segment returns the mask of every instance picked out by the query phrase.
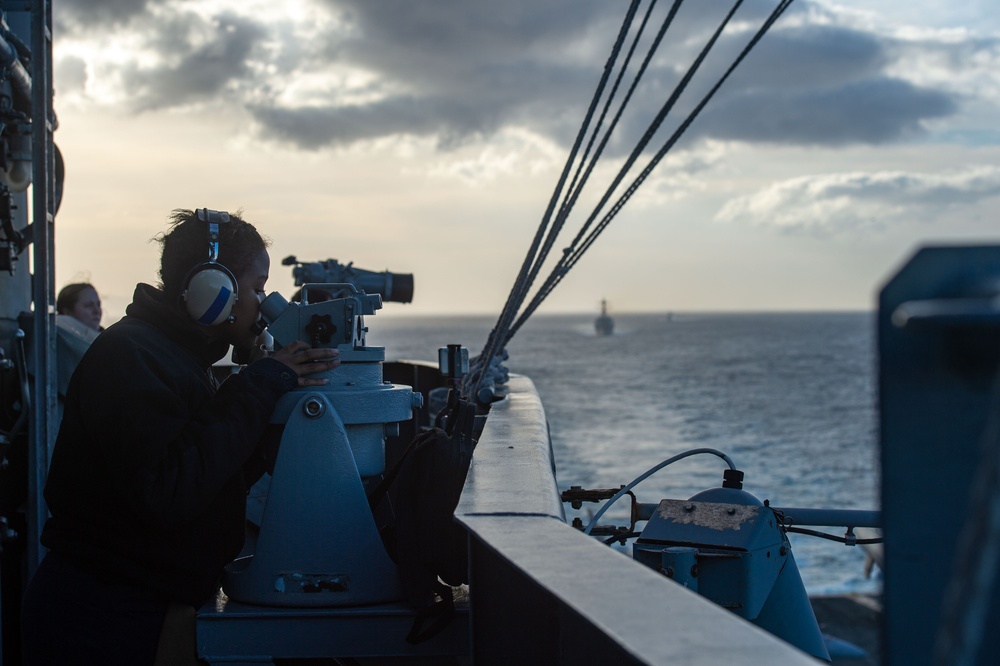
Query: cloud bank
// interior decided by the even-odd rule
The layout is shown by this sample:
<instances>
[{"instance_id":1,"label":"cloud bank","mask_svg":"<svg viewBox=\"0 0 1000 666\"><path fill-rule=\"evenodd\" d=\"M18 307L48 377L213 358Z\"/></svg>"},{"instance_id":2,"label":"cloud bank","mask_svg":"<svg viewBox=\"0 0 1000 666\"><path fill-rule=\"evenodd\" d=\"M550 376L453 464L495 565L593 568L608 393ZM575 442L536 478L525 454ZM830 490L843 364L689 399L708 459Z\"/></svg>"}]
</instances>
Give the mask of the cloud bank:
<instances>
[{"instance_id":1,"label":"cloud bank","mask_svg":"<svg viewBox=\"0 0 1000 666\"><path fill-rule=\"evenodd\" d=\"M64 0L56 24L77 47L60 65L62 93L101 103L100 88L130 113L236 105L248 113L258 138L309 151L401 136L430 139L444 149L512 130L531 132L566 146L574 136L622 19L619 4L558 0L542 3L525 0L497 3L324 0L286 4L216 1L199 3L146 0ZM1000 85L956 88L948 72L969 77L966 65L972 48L978 77L991 77L1000 63L1000 40L983 37L975 45L930 34L904 39L857 24L805 0L800 0L765 38L689 130L689 139L832 146L896 142L925 136L933 124L959 114L966 105L994 109ZM641 134L721 15L710 15L704 3L686 3L648 75L649 87L634 99L636 115L622 122L623 137L609 148L619 155ZM719 56L710 59L678 107L679 113L693 105L750 35L748 31L775 3L758 0L746 3L718 44ZM937 77L910 71L905 64L916 52L934 60ZM114 58L110 46L132 44L136 58ZM80 58L86 59L86 77L80 76Z\"/></svg>"},{"instance_id":2,"label":"cloud bank","mask_svg":"<svg viewBox=\"0 0 1000 666\"><path fill-rule=\"evenodd\" d=\"M1000 196L1000 166L975 166L963 170L939 174L910 173L897 171L844 173L801 177L777 183L751 195L737 198L726 203L715 216L717 221L774 227L787 232L824 236L860 231L879 231L895 225L927 222Z\"/></svg>"}]
</instances>

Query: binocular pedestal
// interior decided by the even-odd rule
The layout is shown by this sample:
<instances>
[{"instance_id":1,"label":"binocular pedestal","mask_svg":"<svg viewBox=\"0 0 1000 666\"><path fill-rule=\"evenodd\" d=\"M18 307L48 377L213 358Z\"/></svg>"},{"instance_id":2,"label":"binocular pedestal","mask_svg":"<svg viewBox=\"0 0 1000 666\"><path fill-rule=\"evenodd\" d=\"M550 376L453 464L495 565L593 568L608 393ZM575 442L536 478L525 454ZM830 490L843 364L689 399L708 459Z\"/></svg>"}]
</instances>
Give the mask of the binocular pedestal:
<instances>
[{"instance_id":1,"label":"binocular pedestal","mask_svg":"<svg viewBox=\"0 0 1000 666\"><path fill-rule=\"evenodd\" d=\"M222 589L230 598L246 603L285 606L340 606L366 604L399 599L400 593L396 567L387 555L372 516L343 421L323 393L290 394L298 399L286 423L267 498L255 554L235 561L227 568Z\"/></svg>"}]
</instances>

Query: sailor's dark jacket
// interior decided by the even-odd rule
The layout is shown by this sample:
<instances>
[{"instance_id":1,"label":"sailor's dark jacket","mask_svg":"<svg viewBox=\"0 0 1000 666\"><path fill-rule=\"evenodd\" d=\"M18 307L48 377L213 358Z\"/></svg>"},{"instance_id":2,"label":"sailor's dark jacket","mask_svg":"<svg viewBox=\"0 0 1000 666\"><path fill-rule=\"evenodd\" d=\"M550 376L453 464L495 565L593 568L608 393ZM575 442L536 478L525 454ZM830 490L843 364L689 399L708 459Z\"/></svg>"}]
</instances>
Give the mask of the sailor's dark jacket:
<instances>
[{"instance_id":1,"label":"sailor's dark jacket","mask_svg":"<svg viewBox=\"0 0 1000 666\"><path fill-rule=\"evenodd\" d=\"M193 325L156 288L139 284L125 317L102 333L86 352L71 380L44 493L51 513L42 533L42 544L107 582L142 586L170 600L199 605L213 595L225 564L238 555L244 541L246 491L264 471L262 438L277 400L295 385L297 374L274 359L261 359L218 385L211 373L211 365L225 354L229 345L211 341L204 331Z\"/></svg>"}]
</instances>

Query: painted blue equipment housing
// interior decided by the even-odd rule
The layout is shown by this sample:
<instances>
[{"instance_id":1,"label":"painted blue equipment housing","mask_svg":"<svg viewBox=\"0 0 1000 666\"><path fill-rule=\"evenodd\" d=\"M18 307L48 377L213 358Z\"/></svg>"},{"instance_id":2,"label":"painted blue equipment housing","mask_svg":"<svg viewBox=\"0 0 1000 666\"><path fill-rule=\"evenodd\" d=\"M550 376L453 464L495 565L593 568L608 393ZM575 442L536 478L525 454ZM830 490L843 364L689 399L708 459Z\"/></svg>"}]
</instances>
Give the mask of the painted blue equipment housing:
<instances>
[{"instance_id":1,"label":"painted blue equipment housing","mask_svg":"<svg viewBox=\"0 0 1000 666\"><path fill-rule=\"evenodd\" d=\"M261 314L278 348L302 339L314 347L337 348L341 366L318 376L329 380L325 386L295 388L282 397L271 416L271 423L282 427L280 446L267 487L253 496L265 497L258 535L252 554L227 566L222 588L230 598L247 604L294 607L335 607L395 601L402 597L395 564L389 559L370 509L364 483L385 471L385 437L398 433L398 422L411 420L414 409L420 407L423 397L410 388L383 381L384 348L366 346L363 315L372 315L381 305L381 297L358 292L351 284L306 285L318 289L348 289L352 296L313 303L292 303L273 293L261 304Z\"/></svg>"},{"instance_id":2,"label":"painted blue equipment housing","mask_svg":"<svg viewBox=\"0 0 1000 666\"><path fill-rule=\"evenodd\" d=\"M633 558L752 622L814 656L829 660L828 652L791 553L791 548L774 512L749 493L735 488L714 488L697 494L688 500L662 500L633 547Z\"/></svg>"}]
</instances>

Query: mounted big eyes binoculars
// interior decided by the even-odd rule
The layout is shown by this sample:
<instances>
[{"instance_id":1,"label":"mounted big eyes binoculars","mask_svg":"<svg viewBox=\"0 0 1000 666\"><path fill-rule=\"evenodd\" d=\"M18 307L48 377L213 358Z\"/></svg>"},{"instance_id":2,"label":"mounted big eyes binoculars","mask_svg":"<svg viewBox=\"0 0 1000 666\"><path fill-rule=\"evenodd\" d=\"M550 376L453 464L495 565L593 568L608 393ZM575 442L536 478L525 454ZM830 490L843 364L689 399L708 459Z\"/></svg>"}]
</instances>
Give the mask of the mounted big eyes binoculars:
<instances>
[{"instance_id":1,"label":"mounted big eyes binoculars","mask_svg":"<svg viewBox=\"0 0 1000 666\"><path fill-rule=\"evenodd\" d=\"M274 340L276 350L301 339L315 348L337 348L341 365L319 376L329 379L324 386L295 388L281 397L271 416L271 424L280 427L281 438L266 494L253 553L228 565L222 587L231 599L250 604L293 607L335 607L395 601L402 597L396 567L387 555L373 517L364 485L385 473L385 437L399 434L399 422L409 421L424 398L409 386L395 385L383 379L384 348L366 346L364 317L383 307L380 294L367 294L351 283L323 282L302 284L302 301L290 302L275 291L260 304L260 316Z\"/></svg>"},{"instance_id":2,"label":"mounted big eyes binoculars","mask_svg":"<svg viewBox=\"0 0 1000 666\"><path fill-rule=\"evenodd\" d=\"M320 262L299 262L295 256L288 256L282 261L282 265L293 266L293 277L295 286L323 283L349 283L369 294L378 294L385 301L392 302L409 303L413 300L414 282L413 275L386 271L380 272L371 271L354 267L353 263L341 264L336 259L330 259ZM330 294L330 298L339 298L349 294L337 291Z\"/></svg>"}]
</instances>

